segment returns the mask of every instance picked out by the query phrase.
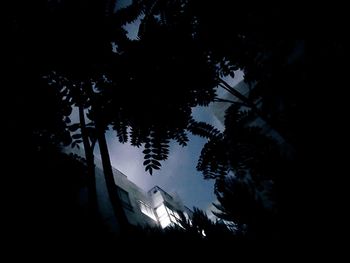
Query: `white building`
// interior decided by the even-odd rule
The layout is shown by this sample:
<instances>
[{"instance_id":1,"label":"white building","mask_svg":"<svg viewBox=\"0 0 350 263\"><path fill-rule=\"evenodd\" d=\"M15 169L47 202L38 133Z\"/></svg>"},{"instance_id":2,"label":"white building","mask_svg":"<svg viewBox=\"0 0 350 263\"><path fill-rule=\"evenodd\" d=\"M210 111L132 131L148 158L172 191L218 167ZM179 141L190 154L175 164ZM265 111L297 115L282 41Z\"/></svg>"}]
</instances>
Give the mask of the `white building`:
<instances>
[{"instance_id":1,"label":"white building","mask_svg":"<svg viewBox=\"0 0 350 263\"><path fill-rule=\"evenodd\" d=\"M165 228L171 225L178 224L178 220L180 219L179 213L183 213L186 218L188 218L192 215L192 211L183 204L179 196L175 195L171 195L158 186L155 186L147 192L146 192L128 179L128 177L113 167L114 178L118 194L123 206L124 211L129 223L136 226L160 226L161 228ZM109 200L107 188L105 182L103 171L101 168L101 161L96 160L96 183L99 212L103 220L112 232L118 232L118 228L110 200Z\"/></svg>"}]
</instances>

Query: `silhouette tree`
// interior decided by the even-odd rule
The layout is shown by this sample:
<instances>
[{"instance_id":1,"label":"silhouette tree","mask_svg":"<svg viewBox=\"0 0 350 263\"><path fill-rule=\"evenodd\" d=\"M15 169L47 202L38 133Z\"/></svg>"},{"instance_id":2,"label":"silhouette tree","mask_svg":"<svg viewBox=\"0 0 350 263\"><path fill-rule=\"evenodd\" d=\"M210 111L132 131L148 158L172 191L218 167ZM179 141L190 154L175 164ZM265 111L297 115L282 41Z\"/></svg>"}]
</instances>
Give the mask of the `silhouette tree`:
<instances>
[{"instance_id":1,"label":"silhouette tree","mask_svg":"<svg viewBox=\"0 0 350 263\"><path fill-rule=\"evenodd\" d=\"M104 133L110 124L115 129L119 140L124 143L130 138L132 145L143 148L145 169L151 173L162 165L158 162L167 159L169 140L175 140L183 146L188 140L186 131L210 136L210 140L202 152L198 167L209 178L221 177L230 170L241 176L248 171L254 182L274 178L277 173L270 163L278 155L271 140L261 135L257 128L245 126L240 122L241 114L231 106L224 135L204 124L191 119L191 108L200 105L207 105L215 99L215 88L220 87L228 91L239 100L233 104L247 107L277 130L290 142L295 142L297 83L305 79L302 73L303 61L303 41L272 37L265 29L292 18L284 7L276 6L271 9L265 6L237 3L236 20L232 23L230 6L224 0L216 4L191 1L135 1L128 7L114 14L112 1L50 1L33 5L17 2L10 17L14 46L11 50L16 54L14 61L10 66L12 78L18 74L23 77L14 86L26 87L28 79L48 75L48 82L56 82L58 89L48 91L56 94L61 100L56 122L40 130L38 138L57 136L57 140L68 144L72 141L67 130L75 131L80 128L81 135L74 133L72 145L78 145L82 140L89 165L89 186L93 190L93 151L95 140L99 143L108 190L117 213L123 214L115 190L108 151ZM221 78L233 74L238 68L244 71L246 81L256 87L245 97ZM129 40L120 26L135 19L143 15L137 41ZM72 104L79 108L80 124L67 125ZM262 108L255 106L262 97ZM85 124L85 116L92 122ZM26 49L19 48L24 41ZM116 47L116 51L112 51L112 42ZM41 94L39 98L44 99L47 95ZM37 61L32 69L32 61ZM53 71L57 72L56 76L51 75ZM26 107L22 107L20 115Z\"/></svg>"},{"instance_id":2,"label":"silhouette tree","mask_svg":"<svg viewBox=\"0 0 350 263\"><path fill-rule=\"evenodd\" d=\"M85 125L83 113L89 102L86 95L87 91L82 89L82 81L75 81L92 77L96 71L95 67L105 59L106 49L110 50L110 43L106 37L106 21L109 16L106 12L107 1L90 1L83 3L79 1L47 1L29 4L18 0L10 7L9 18L10 38L12 45L9 49L12 55L9 78L10 88L9 96L15 100L15 112L7 119L14 132L10 133L16 144L9 147L10 154L15 150L28 145L35 150L41 151L43 147L57 147L62 143L66 145L70 144L79 146L82 137L86 152L86 158L89 164L89 173L90 203L94 207L96 202L95 198L93 154L93 146L97 137L90 134L95 132L90 125ZM79 108L82 135L74 134L71 138L70 133L80 127L75 124L70 125L70 116L74 102ZM35 156L29 151L22 154L33 157L27 162L35 161ZM60 87L56 89L50 88L53 84ZM14 122L19 119L24 120L19 124ZM73 91L68 89L77 83ZM52 77L52 72L56 72L57 77ZM43 82L42 76L46 78Z\"/></svg>"},{"instance_id":3,"label":"silhouette tree","mask_svg":"<svg viewBox=\"0 0 350 263\"><path fill-rule=\"evenodd\" d=\"M210 63L215 70L215 81L216 85L232 94L236 99L235 104L239 104L249 108L290 143L295 143L297 100L301 85L305 81L304 58L304 42L298 39L296 35L273 34L276 24L288 26L294 23L294 27L302 25L293 12L300 13L292 8L288 9L279 5L270 6L266 5L251 5L247 3L235 3L235 9L233 10L230 3L223 1L212 3L204 3L193 1L135 1L128 7L120 11L126 22L132 22L142 14L139 37L148 33L148 38L157 37L156 33L151 34L157 26L165 27L177 32L176 39L177 44L182 43L185 47L194 45L197 52L204 54L206 63ZM244 72L245 80L252 88L246 97L225 81L222 77L233 76L238 68ZM182 51L176 55L186 56L191 54ZM235 12L235 19L231 19L231 12ZM216 97L215 101L224 101Z\"/></svg>"},{"instance_id":4,"label":"silhouette tree","mask_svg":"<svg viewBox=\"0 0 350 263\"><path fill-rule=\"evenodd\" d=\"M226 129L223 135L208 125L190 120L188 130L195 134L211 138L203 150L198 165L198 169L203 172L206 178L220 178L233 171L240 179L249 178L255 184L254 188L262 188L270 180L283 189L291 179L297 144L296 137L298 130L298 98L302 92L300 88L305 81L304 52L304 41L300 40L294 35L272 34L275 24L301 26L294 18L294 9L288 10L284 7L277 5L273 7L244 3L237 3L235 15L235 20L231 18L232 9L229 2L220 1L214 4L210 2L206 3L191 1L134 1L135 4L130 6L130 10L141 9L144 13L139 32L139 36L148 35L155 38L156 34L150 33L158 27L164 27L181 32L177 37L177 41L187 46L194 45L198 51L205 55L205 62L214 67L214 84L226 90L235 98L231 101L225 100L232 104L226 116ZM257 117L262 119L269 127L278 132L289 145L287 150L276 144L273 139L263 134L260 128L251 126L248 120L252 121ZM244 72L245 81L251 86L247 96L242 94L222 78L228 76L234 76L234 72L239 69ZM136 17L135 12L130 12L130 22ZM281 158L281 151L285 151L284 155L288 155L288 160ZM244 113L238 107L243 107L248 113ZM215 101L225 101L219 98L214 98Z\"/></svg>"},{"instance_id":5,"label":"silhouette tree","mask_svg":"<svg viewBox=\"0 0 350 263\"><path fill-rule=\"evenodd\" d=\"M290 165L286 159L281 154L281 150L277 142L270 137L262 133L260 128L255 127L250 124L254 117L250 112L242 112L237 105L232 105L226 110L225 123L225 131L221 133L217 131L213 134L211 125L202 125L202 130L193 130L194 133L207 137L209 140L203 148L198 162L197 169L203 173L205 179L216 179L215 189L215 193L218 199L219 203L216 207L224 213L216 213L217 216L227 221L231 221L237 224L239 232L249 231L246 233L250 238L257 234L261 238L269 238L272 236L276 237L276 229L271 228L271 223L276 221L279 204L279 188L283 185L279 182L289 179L289 175L286 171ZM272 231L269 236L267 232L261 233L263 229ZM244 229L248 226L248 230Z\"/></svg>"},{"instance_id":6,"label":"silhouette tree","mask_svg":"<svg viewBox=\"0 0 350 263\"><path fill-rule=\"evenodd\" d=\"M185 131L190 117L191 107L198 105L206 105L214 96L214 87L211 75L213 70L205 61L205 57L192 46L177 46L174 41L180 33L175 30L158 26L155 19L155 29L140 36L140 41L134 42L126 39L125 32L112 29L112 25L116 20L111 12L105 10L106 3L91 2L84 4L77 2L52 3L39 9L38 14L45 23L36 33L47 30L44 39L37 35L36 43L42 50L33 45L33 50L40 50L38 73L46 77L49 83L54 83L66 103L79 107L80 125L73 124L68 127L71 132L81 128L81 134L73 134L72 147L83 142L89 167L89 183L92 194L90 200L94 200L93 163L93 147L96 139L100 147L104 172L110 197L121 218L123 213L116 196L113 176L104 134L109 124L115 129L121 142L127 142L128 128L130 128L131 143L136 146L144 145L145 162L146 170L150 172L160 168L160 161L166 159L168 155L169 140L174 139L184 146L188 140ZM112 53L111 42L115 37L119 46L118 53ZM163 87L166 82L169 89L177 90L169 96ZM92 121L87 128L84 109L88 111L86 116ZM91 34L97 34L92 40L88 39ZM70 112L65 112L68 123ZM159 114L159 109L164 109L163 114ZM171 56L172 52L176 54L175 59ZM195 74L190 71L197 67ZM186 52L187 56L183 56L180 52ZM149 36L158 36L155 40ZM190 84L189 89L183 83ZM169 84L168 79L174 79ZM18 17L24 21L24 17Z\"/></svg>"},{"instance_id":7,"label":"silhouette tree","mask_svg":"<svg viewBox=\"0 0 350 263\"><path fill-rule=\"evenodd\" d=\"M195 207L193 212L188 218L182 212L178 211L179 218L177 224L170 225L164 229L157 227L145 227L135 226L133 230L128 237L127 242L132 245L135 241L143 243L147 246L152 240L151 245L161 246L165 244L177 244L184 248L188 245L193 246L194 243L201 245L222 245L226 242L234 242L240 239L222 222L218 221L214 222L209 219L205 212Z\"/></svg>"},{"instance_id":8,"label":"silhouette tree","mask_svg":"<svg viewBox=\"0 0 350 263\"><path fill-rule=\"evenodd\" d=\"M275 240L278 238L278 232L277 217L275 208L264 192L257 189L253 183L246 179L245 180L234 177L228 177L216 180L215 191L219 203L214 205L218 210L218 212L214 211L213 213L224 220L234 222L238 234L242 235L251 240L267 241Z\"/></svg>"},{"instance_id":9,"label":"silhouette tree","mask_svg":"<svg viewBox=\"0 0 350 263\"><path fill-rule=\"evenodd\" d=\"M271 136L263 134L260 128L250 124L254 117L249 111L241 111L237 105L232 105L226 110L225 121L225 131L221 133L217 131L215 134L210 133L212 127L207 124L203 130L198 130L192 129L192 132L206 137L210 139L207 144L203 147L197 168L198 170L203 172L204 177L213 179L221 177L231 172L235 173L238 177L243 177L248 173L256 183L266 180L274 180L278 176L279 170L279 165L282 161L279 145Z\"/></svg>"}]
</instances>

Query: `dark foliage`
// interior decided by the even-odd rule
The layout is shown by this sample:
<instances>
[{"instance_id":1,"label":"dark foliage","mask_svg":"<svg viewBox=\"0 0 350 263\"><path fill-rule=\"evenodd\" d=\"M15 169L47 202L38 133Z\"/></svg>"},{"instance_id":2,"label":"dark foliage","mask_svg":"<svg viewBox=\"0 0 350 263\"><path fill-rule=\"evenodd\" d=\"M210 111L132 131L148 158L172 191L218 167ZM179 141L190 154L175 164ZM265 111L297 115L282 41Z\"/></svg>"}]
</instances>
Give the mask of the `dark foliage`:
<instances>
[{"instance_id":1,"label":"dark foliage","mask_svg":"<svg viewBox=\"0 0 350 263\"><path fill-rule=\"evenodd\" d=\"M153 246L161 247L165 244L169 244L186 249L188 245L209 246L222 246L227 242L237 244L241 240L240 236L229 230L224 223L216 222L211 221L203 211L195 207L191 218L187 218L181 213L179 213L180 219L178 223L163 229L159 227L133 227L125 238L125 242L128 244L132 244L136 242L140 242L146 246L151 241ZM192 247L193 251L196 247Z\"/></svg>"},{"instance_id":2,"label":"dark foliage","mask_svg":"<svg viewBox=\"0 0 350 263\"><path fill-rule=\"evenodd\" d=\"M170 28L181 29L182 37L177 38L187 42L187 46L194 45L198 51L206 56L205 62L213 67L214 84L228 91L235 99L226 113L225 129L223 133L217 132L214 128L202 123L189 122L188 131L209 139L203 149L197 166L198 170L203 172L204 177L222 180L232 172L241 182L250 181L249 190L244 196L256 201L256 192L265 191L266 184L273 182L273 191L268 193L280 202L286 194L279 195L289 188L287 184L291 182L294 169L293 164L298 145L297 136L300 126L297 121L299 117L299 98L306 80L304 55L305 51L305 43L293 34L287 35L280 31L276 35L276 25L289 28L289 25L300 26L302 19L297 21L295 15L297 10L279 5L271 7L264 4L236 3L234 12L230 2L220 1L216 3L192 1L135 1L139 4L145 4L145 18L142 20L139 37L153 31L156 19L162 25ZM250 86L250 90L246 96L229 86L221 77L232 75L239 69L245 73L245 80ZM250 125L256 118L260 118L268 127L284 139L282 144L266 134L266 130ZM244 217L249 212L237 209L237 213ZM249 209L249 201L246 209L254 211L257 207ZM244 193L236 186L239 195ZM232 18L233 11L236 16Z\"/></svg>"},{"instance_id":3,"label":"dark foliage","mask_svg":"<svg viewBox=\"0 0 350 263\"><path fill-rule=\"evenodd\" d=\"M87 116L94 126L97 117L100 128L105 129L110 125L116 131L119 141L123 143L129 139L134 146L145 146L145 153L151 148L158 152L155 156L145 156L146 168L150 173L161 166L159 161L167 159L168 154L164 147L172 138L184 147L187 141L186 130L190 119L191 107L198 105L207 105L214 97L215 80L214 67L207 62L206 55L193 44L189 35L183 34L183 28L169 26L152 15L145 17L140 30L138 42L127 39L123 29L118 26L135 20L139 14L154 13L153 7L147 7L151 2L135 2L132 6L115 14L109 11L106 2L92 1L88 3L76 2L72 3L64 2L42 7L37 10L42 20L42 26L38 27L38 33L34 39L39 46L46 45L44 49L39 49L37 62L40 69L38 73L44 75L48 82L56 86L67 102L72 106L81 106L89 110ZM74 138L73 146L79 146L80 138ZM111 43L117 44L117 51L113 52ZM69 121L67 111L65 120ZM148 140L152 142L150 146Z\"/></svg>"},{"instance_id":4,"label":"dark foliage","mask_svg":"<svg viewBox=\"0 0 350 263\"><path fill-rule=\"evenodd\" d=\"M275 32L276 24L288 26L292 24L300 26L300 20L296 20L294 11L300 14L295 9L276 4L272 7L245 3L236 3L234 11L229 2L221 1L217 3L205 3L194 1L182 1L134 1L128 8L136 11L137 7L143 15L136 45L145 41L145 49L149 47L156 48L155 52L149 52L152 56L160 54L164 59L171 54L172 60L167 61L170 65L159 68L170 71L151 78L152 72L147 71L147 75L153 81L163 76L167 76L164 83L174 79L170 74L177 71L172 70L178 60L186 62L186 66L190 65L189 71L191 75L186 75L184 71L178 71L177 80L182 81L182 76L186 80L178 84L176 81L166 84L171 88L173 83L178 86L172 90L200 85L206 93L210 91L212 85L221 87L227 90L238 100L233 104L243 106L249 110L251 120L257 117L261 118L273 129L278 132L291 147L295 149L298 123L298 96L305 81L304 54L304 41L298 40L297 35L286 35L279 31ZM221 156L212 161L212 169L207 169L200 158L198 168L204 171L205 177L211 178L215 176L215 171L222 175L229 171L223 167L229 165L235 168L238 174L244 173L244 167L240 162L229 164L222 147L221 139L212 139L220 134L211 134L210 128L204 124L194 123L189 122L188 130L201 136L212 137L203 151L202 156L211 156L207 153L206 148L216 148L213 159L222 152ZM236 147L235 152L243 155L247 152L255 151L254 156L236 157L241 159L267 156L274 149L266 149L268 142L262 142L264 139L258 128L248 128L236 135L229 134L231 128L227 127L226 137L231 135L235 141L228 144ZM246 97L241 94L221 79L229 75L233 76L238 68L245 73L245 80L252 88ZM240 113L229 112L227 122L235 123L237 118L244 118L248 123L247 117ZM258 145L253 149L254 136L266 146ZM199 91L195 91L197 100L205 98ZM129 20L133 21L137 17L134 12L130 12ZM211 68L210 74L205 74L205 67ZM160 59L154 64L160 66L164 60ZM188 63L193 57L197 64ZM259 167L263 169L260 164L250 164ZM166 39L172 40L171 44L167 43ZM235 15L235 20L231 15L233 11ZM249 147L246 140L251 140ZM271 161L276 157L274 152ZM127 14L126 8L123 14ZM167 36L168 31L171 35Z\"/></svg>"},{"instance_id":5,"label":"dark foliage","mask_svg":"<svg viewBox=\"0 0 350 263\"><path fill-rule=\"evenodd\" d=\"M214 205L218 210L220 212L212 212L217 216L228 222L233 222L236 227L236 232L246 238L257 241L275 241L279 239L278 233L279 229L275 204L273 202L269 197L266 189L257 189L253 183L247 179L243 180L236 177L229 177L227 178L223 178L216 181L215 190L219 203Z\"/></svg>"},{"instance_id":6,"label":"dark foliage","mask_svg":"<svg viewBox=\"0 0 350 263\"><path fill-rule=\"evenodd\" d=\"M197 169L203 172L205 178L219 178L231 172L240 177L244 177L247 173L258 183L264 180L274 179L278 174L278 163L282 161L279 147L276 141L261 132L261 128L248 125L251 118L249 112L240 111L237 106L233 105L226 110L225 127L225 131L221 135L212 134L205 132L201 132L202 135L208 137L209 141L205 145L202 150ZM206 125L210 131L210 125Z\"/></svg>"},{"instance_id":7,"label":"dark foliage","mask_svg":"<svg viewBox=\"0 0 350 263\"><path fill-rule=\"evenodd\" d=\"M4 120L5 161L14 171L8 185L17 190L13 207L29 207L30 201L39 201L38 196L46 195L60 208L56 211L50 210L53 215L64 210L63 205L46 189L46 185L53 185L54 174L49 180L44 176L55 169L63 174L71 174L64 170L65 164L79 175L81 171L57 152L62 145L77 146L88 137L91 149L98 137L110 126L114 129L120 142L124 143L129 140L136 147L143 147L145 169L151 173L159 169L169 153L168 147L172 139L184 147L188 140L186 131L209 139L202 151L197 168L208 178L218 179L216 187L223 212L222 216L254 230L258 234L261 228L254 217L266 222L256 193L265 188L265 183L271 180L278 186L287 186L294 170L290 169L295 158L294 153L286 160L273 139L263 134L259 128L250 126L248 121L257 116L264 119L269 126L279 132L294 150L298 150L298 98L302 91L299 84L305 82L304 42L288 29L301 27L303 21L294 6L275 5L271 8L265 4L237 3L233 10L229 1L183 1L143 0L135 1L127 8L114 13L113 1L73 1L13 1L6 13L9 37L5 37L7 45L6 51L10 58L6 63L7 72L4 83L8 84L1 103ZM215 99L215 89L219 86L230 91L239 100L226 112L225 131L221 133L209 125L194 121L191 117L191 108L200 105L205 106ZM245 98L224 84L221 78L233 74L238 68L244 72L246 81L254 87ZM142 16L137 40L129 40L122 26ZM72 105L83 109L89 121L85 126L71 122ZM236 175L237 182L228 182L223 178L232 172ZM31 182L26 175L37 172L40 179ZM58 189L69 187L58 182L53 192L60 197ZM42 216L46 215L40 211L45 205L39 202L35 210ZM284 30L277 35L272 33L277 26L284 26ZM244 112L236 105L243 105L250 111ZM242 198L242 204L236 202L236 195ZM340 50L336 43L332 42L335 51ZM117 46L116 52L112 52L112 43ZM26 220L31 212L24 210ZM24 160L22 166L18 167L19 159ZM282 187L276 192L280 193L287 189ZM67 199L67 209L71 212Z\"/></svg>"}]
</instances>

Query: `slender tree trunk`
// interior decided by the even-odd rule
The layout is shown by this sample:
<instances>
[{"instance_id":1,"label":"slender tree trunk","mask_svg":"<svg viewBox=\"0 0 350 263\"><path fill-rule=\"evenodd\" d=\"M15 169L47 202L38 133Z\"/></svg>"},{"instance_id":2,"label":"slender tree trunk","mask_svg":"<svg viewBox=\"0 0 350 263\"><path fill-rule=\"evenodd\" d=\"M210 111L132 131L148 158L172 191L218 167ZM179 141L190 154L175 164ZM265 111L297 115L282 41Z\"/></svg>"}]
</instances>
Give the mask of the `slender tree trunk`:
<instances>
[{"instance_id":1,"label":"slender tree trunk","mask_svg":"<svg viewBox=\"0 0 350 263\"><path fill-rule=\"evenodd\" d=\"M113 210L118 222L120 225L120 229L121 233L127 231L129 224L124 211L122 205L120 198L119 198L115 182L113 174L112 166L110 160L104 129L96 124L97 132L97 136L99 144L104 174L107 188L110 200L112 204Z\"/></svg>"},{"instance_id":2,"label":"slender tree trunk","mask_svg":"<svg viewBox=\"0 0 350 263\"><path fill-rule=\"evenodd\" d=\"M87 165L87 173L88 195L88 204L89 216L94 222L97 216L97 194L96 190L95 169L93 149L93 146L90 144L88 135L86 129L86 124L85 119L84 110L82 106L79 106L79 120L80 118L81 131Z\"/></svg>"},{"instance_id":3,"label":"slender tree trunk","mask_svg":"<svg viewBox=\"0 0 350 263\"><path fill-rule=\"evenodd\" d=\"M116 223L120 225L120 233L122 234L128 231L129 227L129 224L126 216L120 199L118 195L117 188L115 182L107 144L105 136L105 128L103 124L101 124L102 116L101 118L100 105L96 101L95 93L94 92L92 86L89 86L87 91L89 95L92 102L92 108L94 113L94 117L96 132L97 140L99 144L101 158L106 185L110 201L112 205L113 211L117 221Z\"/></svg>"}]
</instances>

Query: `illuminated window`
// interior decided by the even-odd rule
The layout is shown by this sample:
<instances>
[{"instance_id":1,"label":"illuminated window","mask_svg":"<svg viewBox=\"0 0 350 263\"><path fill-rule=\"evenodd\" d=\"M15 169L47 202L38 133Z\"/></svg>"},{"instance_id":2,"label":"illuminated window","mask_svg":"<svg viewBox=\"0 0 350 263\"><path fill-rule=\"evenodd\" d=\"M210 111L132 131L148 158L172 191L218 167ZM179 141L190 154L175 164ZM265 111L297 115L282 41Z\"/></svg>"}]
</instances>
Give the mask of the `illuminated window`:
<instances>
[{"instance_id":1,"label":"illuminated window","mask_svg":"<svg viewBox=\"0 0 350 263\"><path fill-rule=\"evenodd\" d=\"M175 211L174 211L162 204L156 210L159 220L160 223L162 228L164 228L170 225L171 224L175 224L179 225L179 224L178 220L180 220L180 218L179 214Z\"/></svg>"},{"instance_id":2,"label":"illuminated window","mask_svg":"<svg viewBox=\"0 0 350 263\"><path fill-rule=\"evenodd\" d=\"M180 219L180 217L177 212L172 210L167 207L166 208L166 209L168 213L169 217L170 215L170 220L174 223L178 224L180 222L178 222Z\"/></svg>"},{"instance_id":3,"label":"illuminated window","mask_svg":"<svg viewBox=\"0 0 350 263\"><path fill-rule=\"evenodd\" d=\"M153 210L150 206L143 202L144 201L139 200L139 201L141 212L154 220L157 221L157 220L154 214Z\"/></svg>"},{"instance_id":4,"label":"illuminated window","mask_svg":"<svg viewBox=\"0 0 350 263\"><path fill-rule=\"evenodd\" d=\"M128 192L117 186L117 192L119 197L121 201L123 206L131 210L132 210L132 206L130 201Z\"/></svg>"},{"instance_id":5,"label":"illuminated window","mask_svg":"<svg viewBox=\"0 0 350 263\"><path fill-rule=\"evenodd\" d=\"M172 223L169 218L170 217L166 216L165 217L159 220L162 228L166 228L168 226Z\"/></svg>"},{"instance_id":6,"label":"illuminated window","mask_svg":"<svg viewBox=\"0 0 350 263\"><path fill-rule=\"evenodd\" d=\"M164 228L171 224L171 223L170 219L168 215L165 207L164 204L161 204L156 210L157 215L162 228Z\"/></svg>"}]
</instances>

